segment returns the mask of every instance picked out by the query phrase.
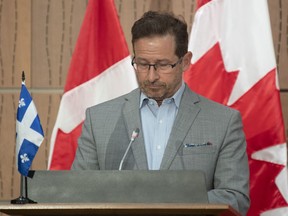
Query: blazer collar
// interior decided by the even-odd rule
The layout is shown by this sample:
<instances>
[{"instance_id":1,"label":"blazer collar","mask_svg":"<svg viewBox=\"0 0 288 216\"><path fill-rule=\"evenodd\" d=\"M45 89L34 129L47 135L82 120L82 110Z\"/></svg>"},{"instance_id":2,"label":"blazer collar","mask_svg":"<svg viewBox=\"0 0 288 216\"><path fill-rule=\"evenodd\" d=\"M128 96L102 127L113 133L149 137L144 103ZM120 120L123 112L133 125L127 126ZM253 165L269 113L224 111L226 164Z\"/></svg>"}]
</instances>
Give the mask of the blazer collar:
<instances>
[{"instance_id":1,"label":"blazer collar","mask_svg":"<svg viewBox=\"0 0 288 216\"><path fill-rule=\"evenodd\" d=\"M197 115L200 111L200 107L196 105L200 100L199 96L190 90L188 86L186 84L185 88L181 101L177 116L176 117L167 145L165 150L160 168L161 169L169 169L170 166L179 149L183 143L184 140L194 121Z\"/></svg>"},{"instance_id":2,"label":"blazer collar","mask_svg":"<svg viewBox=\"0 0 288 216\"><path fill-rule=\"evenodd\" d=\"M124 118L126 122L127 128L127 132L130 139L132 132L137 128L141 129L140 130L139 135L135 140L131 147L135 159L136 167L141 170L147 170L148 168L146 153L144 142L144 137L142 131L142 126L140 116L139 104L140 100L140 89L138 88L134 90L129 94L128 94L124 97L125 103L123 108L123 112Z\"/></svg>"}]
</instances>

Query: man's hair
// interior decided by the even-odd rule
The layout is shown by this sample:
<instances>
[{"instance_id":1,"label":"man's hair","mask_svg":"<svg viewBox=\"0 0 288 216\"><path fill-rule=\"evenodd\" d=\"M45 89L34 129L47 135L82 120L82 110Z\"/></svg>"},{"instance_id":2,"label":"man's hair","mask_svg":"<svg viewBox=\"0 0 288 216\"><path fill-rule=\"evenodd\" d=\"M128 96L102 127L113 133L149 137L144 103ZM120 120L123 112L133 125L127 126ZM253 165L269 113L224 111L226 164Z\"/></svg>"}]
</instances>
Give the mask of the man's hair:
<instances>
[{"instance_id":1,"label":"man's hair","mask_svg":"<svg viewBox=\"0 0 288 216\"><path fill-rule=\"evenodd\" d=\"M158 36L163 36L169 34L174 36L175 40L176 48L175 53L179 58L183 56L187 53L188 49L188 38L187 25L184 20L177 17L172 13L166 12L162 12L148 11L138 20L134 24L131 30L132 36L132 44L134 50L134 44L137 40L145 37Z\"/></svg>"}]
</instances>

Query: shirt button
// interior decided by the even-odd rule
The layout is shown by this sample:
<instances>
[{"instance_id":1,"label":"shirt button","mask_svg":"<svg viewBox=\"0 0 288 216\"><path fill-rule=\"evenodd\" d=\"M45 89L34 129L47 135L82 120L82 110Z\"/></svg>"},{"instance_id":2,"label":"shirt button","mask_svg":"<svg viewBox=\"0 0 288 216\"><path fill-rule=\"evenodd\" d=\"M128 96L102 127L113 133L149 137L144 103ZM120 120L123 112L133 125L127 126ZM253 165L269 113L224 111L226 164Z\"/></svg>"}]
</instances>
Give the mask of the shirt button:
<instances>
[{"instance_id":1,"label":"shirt button","mask_svg":"<svg viewBox=\"0 0 288 216\"><path fill-rule=\"evenodd\" d=\"M157 145L157 149L160 150L161 148L161 146L159 145Z\"/></svg>"},{"instance_id":2,"label":"shirt button","mask_svg":"<svg viewBox=\"0 0 288 216\"><path fill-rule=\"evenodd\" d=\"M163 122L163 120L159 120L159 124L162 124Z\"/></svg>"}]
</instances>

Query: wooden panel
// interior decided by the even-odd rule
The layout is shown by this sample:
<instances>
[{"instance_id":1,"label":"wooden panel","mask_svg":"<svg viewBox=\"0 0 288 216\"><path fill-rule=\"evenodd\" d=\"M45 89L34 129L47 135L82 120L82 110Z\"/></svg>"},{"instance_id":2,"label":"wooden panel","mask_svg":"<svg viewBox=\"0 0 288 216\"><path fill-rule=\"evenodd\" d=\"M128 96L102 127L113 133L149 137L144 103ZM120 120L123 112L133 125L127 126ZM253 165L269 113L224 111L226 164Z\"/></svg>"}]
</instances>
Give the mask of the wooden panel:
<instances>
[{"instance_id":1,"label":"wooden panel","mask_svg":"<svg viewBox=\"0 0 288 216\"><path fill-rule=\"evenodd\" d=\"M278 68L280 88L283 89L288 89L288 39L287 41L288 35L288 9L287 11L288 5L288 1L286 0L281 0L277 1L273 0L268 0L272 31L275 53L277 66Z\"/></svg>"},{"instance_id":2,"label":"wooden panel","mask_svg":"<svg viewBox=\"0 0 288 216\"><path fill-rule=\"evenodd\" d=\"M15 151L16 141L15 143L16 116L16 112L18 105L18 99L19 95L16 93L10 93L6 94L0 94L0 138L1 136L0 143L0 150L1 148L0 155L0 199L8 199L17 195L19 195L19 182L20 176L15 165L16 164Z\"/></svg>"},{"instance_id":3,"label":"wooden panel","mask_svg":"<svg viewBox=\"0 0 288 216\"><path fill-rule=\"evenodd\" d=\"M8 0L0 1L0 29L1 33L0 44L0 71L1 75L0 82L0 165L0 199L2 200L15 198L19 196L19 187L20 175L16 169L15 162L15 121L21 83L21 72L25 69L26 77L26 84L31 93L39 114L45 135L45 138L36 156L32 166L33 169L47 169L50 138L57 114L60 101L70 61L74 47L84 15L88 0L77 1L71 0L53 1L41 0L33 1L31 6L31 0L12 1ZM31 22L31 15L33 19Z\"/></svg>"},{"instance_id":4,"label":"wooden panel","mask_svg":"<svg viewBox=\"0 0 288 216\"><path fill-rule=\"evenodd\" d=\"M0 41L0 91L1 89L0 98L0 177L0 199L9 199L19 195L19 184L20 176L15 165L15 143L16 111L18 104L19 91L12 90L21 86L21 74L23 69L30 78L31 70L31 15L30 11L31 5L31 0L20 1L14 0L4 0L0 2L0 30L1 34ZM30 81L28 78L26 84L30 86Z\"/></svg>"},{"instance_id":5,"label":"wooden panel","mask_svg":"<svg viewBox=\"0 0 288 216\"><path fill-rule=\"evenodd\" d=\"M20 1L14 0L4 0L0 2L0 30L1 34L0 41L0 87L17 87L21 81L21 76L22 70L25 70L28 75L30 74L31 66L30 64L31 60L30 50L31 48L31 16L30 14L31 0ZM29 85L29 79L26 84Z\"/></svg>"},{"instance_id":6,"label":"wooden panel","mask_svg":"<svg viewBox=\"0 0 288 216\"><path fill-rule=\"evenodd\" d=\"M288 135L287 137L288 133L288 92L284 92L280 94L281 98L282 108L283 115L286 132L286 143L288 143Z\"/></svg>"},{"instance_id":7,"label":"wooden panel","mask_svg":"<svg viewBox=\"0 0 288 216\"><path fill-rule=\"evenodd\" d=\"M142 16L145 11L152 10L168 10L173 11L176 15L183 16L183 17L187 23L188 27L188 32L190 33L194 15L196 2L195 0L177 0L179 1L171 0L124 0L126 1L120 0L115 0L115 5L119 15L120 21L129 49L130 53L133 54L131 42L131 28L134 22Z\"/></svg>"},{"instance_id":8,"label":"wooden panel","mask_svg":"<svg viewBox=\"0 0 288 216\"><path fill-rule=\"evenodd\" d=\"M32 12L33 21L32 22L32 60L33 82L33 87L42 88L62 88L65 83L70 61L82 22L87 4L87 1L61 0L62 1L56 0L39 0L33 1Z\"/></svg>"}]
</instances>

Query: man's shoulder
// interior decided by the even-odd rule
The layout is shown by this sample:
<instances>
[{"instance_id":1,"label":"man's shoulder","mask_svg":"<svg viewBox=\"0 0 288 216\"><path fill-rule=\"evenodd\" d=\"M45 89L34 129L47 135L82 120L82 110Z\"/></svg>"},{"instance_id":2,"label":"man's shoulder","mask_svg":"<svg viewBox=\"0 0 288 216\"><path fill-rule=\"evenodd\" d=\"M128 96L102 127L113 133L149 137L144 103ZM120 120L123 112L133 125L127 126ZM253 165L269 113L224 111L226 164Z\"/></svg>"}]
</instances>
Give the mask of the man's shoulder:
<instances>
[{"instance_id":1,"label":"man's shoulder","mask_svg":"<svg viewBox=\"0 0 288 216\"><path fill-rule=\"evenodd\" d=\"M230 113L231 114L239 112L239 111L226 105L225 105L213 100L199 94L189 89L188 91L192 96L194 99L194 104L204 110L211 111L213 111L213 113L217 112L222 113L226 113L226 114Z\"/></svg>"},{"instance_id":2,"label":"man's shoulder","mask_svg":"<svg viewBox=\"0 0 288 216\"><path fill-rule=\"evenodd\" d=\"M233 112L236 111L236 110L228 106L221 103L208 98L200 95L198 96L202 99L200 99L204 106L207 106L212 108L212 107L217 109L231 111Z\"/></svg>"}]
</instances>

